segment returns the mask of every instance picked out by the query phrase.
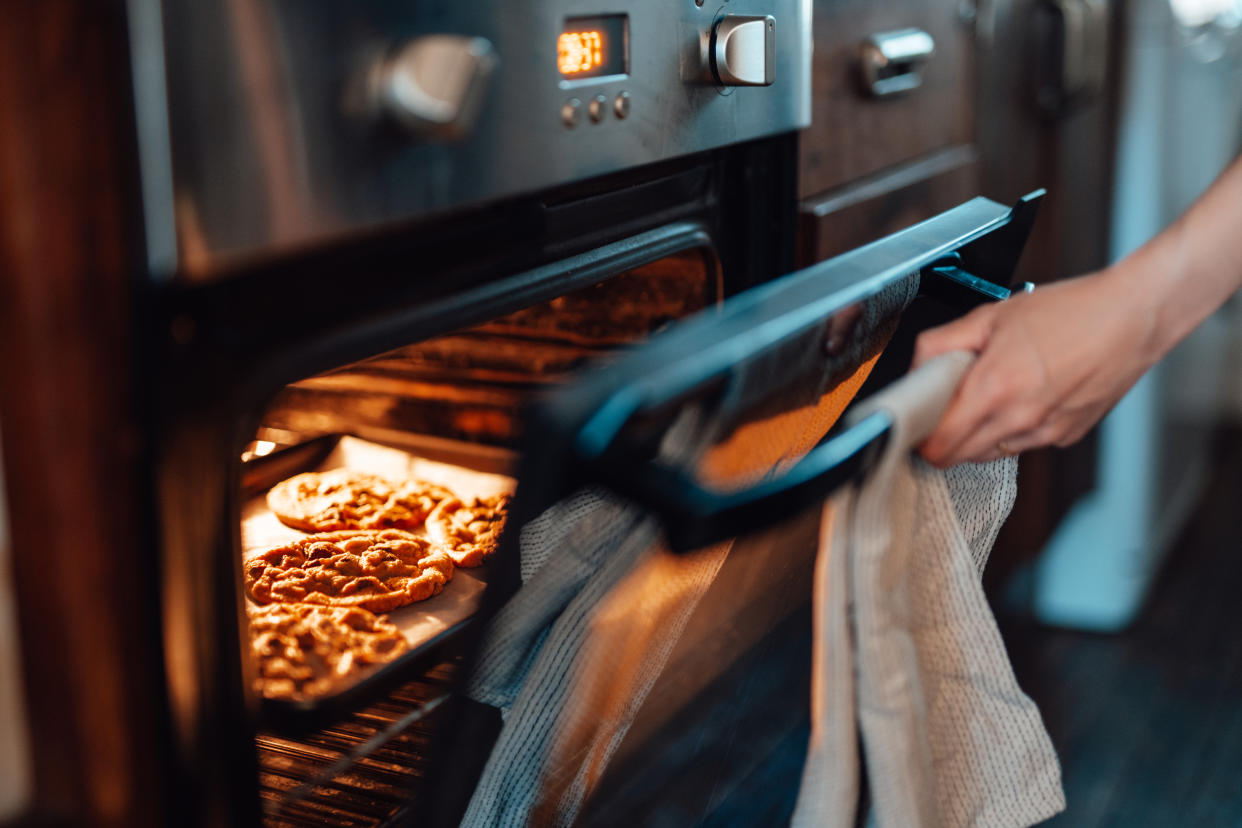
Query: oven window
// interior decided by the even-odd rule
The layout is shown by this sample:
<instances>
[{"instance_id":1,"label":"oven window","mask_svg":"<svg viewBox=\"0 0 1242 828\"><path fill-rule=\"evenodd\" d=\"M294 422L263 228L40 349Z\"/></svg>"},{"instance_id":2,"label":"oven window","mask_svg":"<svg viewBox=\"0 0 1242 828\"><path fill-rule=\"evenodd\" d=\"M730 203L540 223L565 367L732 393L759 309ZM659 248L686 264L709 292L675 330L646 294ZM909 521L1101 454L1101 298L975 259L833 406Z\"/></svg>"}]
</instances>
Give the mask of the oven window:
<instances>
[{"instance_id":1,"label":"oven window","mask_svg":"<svg viewBox=\"0 0 1242 828\"><path fill-rule=\"evenodd\" d=\"M460 662L454 636L475 610L488 578L488 556L504 523L507 496L515 489L516 450L522 436L522 411L533 393L720 300L719 267L710 251L697 249L668 257L464 330L425 340L292 383L274 395L249 443L241 448L241 579L249 632L245 642L248 679L265 724L256 737L259 794L267 825L381 825L407 817L436 738L440 715Z\"/></svg>"}]
</instances>

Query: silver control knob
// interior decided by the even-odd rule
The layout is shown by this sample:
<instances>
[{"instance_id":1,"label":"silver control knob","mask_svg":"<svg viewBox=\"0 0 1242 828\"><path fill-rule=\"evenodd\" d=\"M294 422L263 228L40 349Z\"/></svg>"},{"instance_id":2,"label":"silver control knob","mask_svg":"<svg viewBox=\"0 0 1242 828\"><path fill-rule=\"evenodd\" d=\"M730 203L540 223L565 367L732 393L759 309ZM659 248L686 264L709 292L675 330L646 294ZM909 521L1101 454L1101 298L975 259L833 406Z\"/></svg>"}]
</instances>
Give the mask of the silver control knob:
<instances>
[{"instance_id":1,"label":"silver control knob","mask_svg":"<svg viewBox=\"0 0 1242 828\"><path fill-rule=\"evenodd\" d=\"M488 80L498 60L490 41L483 38L451 35L427 35L415 38L373 64L368 81L373 110L389 117L417 135L445 139L460 139L470 132L484 99Z\"/></svg>"},{"instance_id":2,"label":"silver control knob","mask_svg":"<svg viewBox=\"0 0 1242 828\"><path fill-rule=\"evenodd\" d=\"M770 16L726 16L717 23L713 31L710 55L713 74L718 82L727 86L767 86L774 82L774 18Z\"/></svg>"}]
</instances>

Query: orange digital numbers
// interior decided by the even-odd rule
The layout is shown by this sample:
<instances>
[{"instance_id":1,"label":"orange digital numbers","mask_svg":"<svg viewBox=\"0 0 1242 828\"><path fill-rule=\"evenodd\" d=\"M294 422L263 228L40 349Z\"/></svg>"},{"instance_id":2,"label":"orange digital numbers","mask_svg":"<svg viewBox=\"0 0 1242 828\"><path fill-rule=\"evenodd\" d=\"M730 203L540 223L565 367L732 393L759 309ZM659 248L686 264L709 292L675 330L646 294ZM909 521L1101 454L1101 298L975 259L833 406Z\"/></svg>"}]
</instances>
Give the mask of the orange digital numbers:
<instances>
[{"instance_id":1,"label":"orange digital numbers","mask_svg":"<svg viewBox=\"0 0 1242 828\"><path fill-rule=\"evenodd\" d=\"M558 37L558 67L561 75L576 75L591 71L603 65L604 61L604 34L597 29L587 31L565 32Z\"/></svg>"}]
</instances>

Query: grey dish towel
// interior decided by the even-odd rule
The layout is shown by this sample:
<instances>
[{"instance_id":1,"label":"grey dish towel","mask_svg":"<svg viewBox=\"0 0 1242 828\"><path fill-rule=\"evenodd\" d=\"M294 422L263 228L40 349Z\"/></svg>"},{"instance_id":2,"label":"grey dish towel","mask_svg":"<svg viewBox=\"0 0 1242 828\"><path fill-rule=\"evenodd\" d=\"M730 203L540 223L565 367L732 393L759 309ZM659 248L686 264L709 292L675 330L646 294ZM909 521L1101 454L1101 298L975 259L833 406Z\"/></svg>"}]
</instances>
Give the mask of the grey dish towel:
<instances>
[{"instance_id":1,"label":"grey dish towel","mask_svg":"<svg viewBox=\"0 0 1242 828\"><path fill-rule=\"evenodd\" d=\"M872 810L868 819L883 828L1028 826L1064 809L1059 764L1035 704L1018 687L980 583L981 570L1016 494L1017 459L962 465L944 473L924 463L910 451L928 435L974 357L959 351L937 358L858 408L853 421L882 408L893 417L893 430L884 456L859 487L840 492L826 505L815 577L814 659L812 683L812 733L793 826L855 826L859 796L859 751L861 746Z\"/></svg>"},{"instance_id":2,"label":"grey dish towel","mask_svg":"<svg viewBox=\"0 0 1242 828\"><path fill-rule=\"evenodd\" d=\"M563 711L573 694L572 666L589 638L590 620L598 605L649 551L660 535L656 521L600 490L582 490L523 528L522 546L541 558L555 552L554 562L523 559L523 568L533 572L517 599L502 609L486 638L479 667L466 690L471 697L500 708L505 722L463 819L463 827L502 826L515 828L529 824L540 793L539 783L554 742Z\"/></svg>"}]
</instances>

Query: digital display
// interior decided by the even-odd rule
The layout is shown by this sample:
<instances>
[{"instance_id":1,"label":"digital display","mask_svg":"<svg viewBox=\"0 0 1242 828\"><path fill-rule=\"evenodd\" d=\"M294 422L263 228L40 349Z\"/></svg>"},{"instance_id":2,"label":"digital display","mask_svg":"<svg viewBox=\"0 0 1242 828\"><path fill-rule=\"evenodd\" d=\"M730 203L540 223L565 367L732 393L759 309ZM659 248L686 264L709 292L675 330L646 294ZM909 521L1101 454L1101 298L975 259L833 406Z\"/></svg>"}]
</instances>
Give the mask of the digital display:
<instances>
[{"instance_id":1,"label":"digital display","mask_svg":"<svg viewBox=\"0 0 1242 828\"><path fill-rule=\"evenodd\" d=\"M571 18L566 20L557 42L557 67L563 77L573 79L625 74L628 70L628 19L626 15L610 15L588 18Z\"/></svg>"}]
</instances>

